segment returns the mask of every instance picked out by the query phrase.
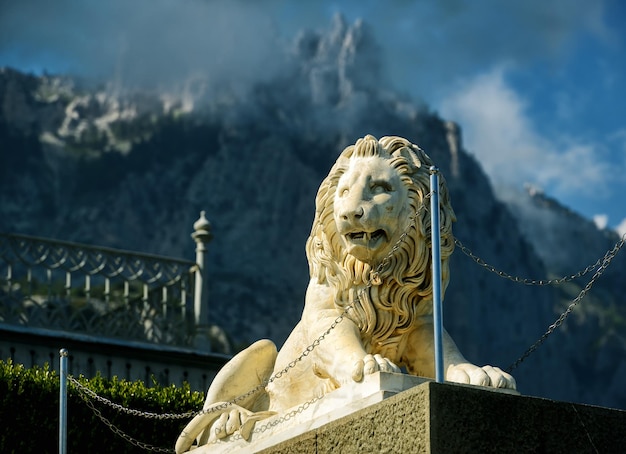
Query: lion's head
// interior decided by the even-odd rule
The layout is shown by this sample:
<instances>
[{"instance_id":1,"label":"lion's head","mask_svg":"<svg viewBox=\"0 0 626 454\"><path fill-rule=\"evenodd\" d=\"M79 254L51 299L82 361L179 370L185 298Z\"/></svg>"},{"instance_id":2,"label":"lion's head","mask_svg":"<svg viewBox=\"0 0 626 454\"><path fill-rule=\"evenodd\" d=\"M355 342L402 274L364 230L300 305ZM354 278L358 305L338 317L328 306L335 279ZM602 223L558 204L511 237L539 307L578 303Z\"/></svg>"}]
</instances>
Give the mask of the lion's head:
<instances>
[{"instance_id":1,"label":"lion's head","mask_svg":"<svg viewBox=\"0 0 626 454\"><path fill-rule=\"evenodd\" d=\"M409 329L415 317L430 313L432 308L431 247L430 204L425 198L429 192L429 171L432 161L419 147L400 137L384 137L379 140L369 134L344 150L319 188L316 199L316 215L306 247L311 277L335 289L335 304L341 308L354 303L349 315L358 325L365 339L380 343ZM440 178L440 204L441 246L443 291L449 282L449 258L455 248L451 225L456 218L450 204L445 180Z\"/></svg>"}]
</instances>

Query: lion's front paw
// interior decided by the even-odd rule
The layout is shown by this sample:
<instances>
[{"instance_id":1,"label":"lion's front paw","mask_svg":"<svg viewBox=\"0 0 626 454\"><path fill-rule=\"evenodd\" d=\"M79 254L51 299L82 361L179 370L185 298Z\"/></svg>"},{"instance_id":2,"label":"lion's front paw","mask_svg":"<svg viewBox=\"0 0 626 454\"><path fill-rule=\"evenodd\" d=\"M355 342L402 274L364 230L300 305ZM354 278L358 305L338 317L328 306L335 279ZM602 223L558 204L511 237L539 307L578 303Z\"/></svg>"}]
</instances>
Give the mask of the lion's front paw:
<instances>
[{"instance_id":1,"label":"lion's front paw","mask_svg":"<svg viewBox=\"0 0 626 454\"><path fill-rule=\"evenodd\" d=\"M252 413L239 408L235 408L223 414L211 425L208 432L210 436L209 439L209 443L217 439L221 439L233 434L236 431L243 427L247 427L245 423L249 421L249 417ZM245 440L249 437L249 433L247 431L243 431L242 436Z\"/></svg>"},{"instance_id":2,"label":"lion's front paw","mask_svg":"<svg viewBox=\"0 0 626 454\"><path fill-rule=\"evenodd\" d=\"M453 382L498 388L511 389L516 390L516 383L514 378L509 374L503 371L499 368L488 365L481 367L468 363L463 363L451 366L447 369L446 380Z\"/></svg>"},{"instance_id":3,"label":"lion's front paw","mask_svg":"<svg viewBox=\"0 0 626 454\"><path fill-rule=\"evenodd\" d=\"M378 354L375 355L367 354L364 358L357 361L354 365L352 375L352 379L357 382L361 381L365 375L372 374L379 371L384 372L401 372L400 368L390 360Z\"/></svg>"},{"instance_id":4,"label":"lion's front paw","mask_svg":"<svg viewBox=\"0 0 626 454\"><path fill-rule=\"evenodd\" d=\"M257 421L264 419L276 413L268 411L258 412L253 412L233 404L229 405L224 402L218 402L207 408L193 418L183 430L176 443L175 452L179 454L199 446L219 440L238 432L244 440L248 440ZM194 441L198 443L192 447Z\"/></svg>"},{"instance_id":5,"label":"lion's front paw","mask_svg":"<svg viewBox=\"0 0 626 454\"><path fill-rule=\"evenodd\" d=\"M223 413L209 428L208 433L209 437L207 442L211 443L217 440L222 439L238 432L244 440L248 440L256 422L266 418L274 414L274 412L253 412L237 406L227 413Z\"/></svg>"}]
</instances>

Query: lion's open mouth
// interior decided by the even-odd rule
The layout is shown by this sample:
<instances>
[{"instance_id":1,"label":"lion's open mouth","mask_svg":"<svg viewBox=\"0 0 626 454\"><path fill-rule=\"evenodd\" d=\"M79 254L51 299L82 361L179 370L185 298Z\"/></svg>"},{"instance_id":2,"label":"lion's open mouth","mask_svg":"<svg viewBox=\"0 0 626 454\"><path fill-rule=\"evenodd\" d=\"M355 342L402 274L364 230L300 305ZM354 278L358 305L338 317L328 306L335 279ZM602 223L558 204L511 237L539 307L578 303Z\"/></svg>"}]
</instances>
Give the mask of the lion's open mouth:
<instances>
[{"instance_id":1,"label":"lion's open mouth","mask_svg":"<svg viewBox=\"0 0 626 454\"><path fill-rule=\"evenodd\" d=\"M365 232L361 231L353 232L346 234L346 237L353 243L362 244L371 247L377 245L380 240L384 240L386 237L384 230L380 229L373 232Z\"/></svg>"}]
</instances>

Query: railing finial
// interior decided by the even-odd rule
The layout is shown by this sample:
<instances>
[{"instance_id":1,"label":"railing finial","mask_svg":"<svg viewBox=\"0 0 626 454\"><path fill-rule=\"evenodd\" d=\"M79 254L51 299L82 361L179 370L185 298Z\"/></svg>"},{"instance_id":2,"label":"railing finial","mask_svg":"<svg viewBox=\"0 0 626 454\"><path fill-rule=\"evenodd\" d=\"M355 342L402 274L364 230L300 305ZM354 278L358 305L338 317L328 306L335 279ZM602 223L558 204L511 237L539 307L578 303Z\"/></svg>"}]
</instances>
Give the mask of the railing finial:
<instances>
[{"instance_id":1,"label":"railing finial","mask_svg":"<svg viewBox=\"0 0 626 454\"><path fill-rule=\"evenodd\" d=\"M198 241L197 237L203 237L202 241L206 243L212 238L211 230L211 226L210 222L206 219L204 210L201 210L199 219L193 224L194 230L192 236L197 243Z\"/></svg>"},{"instance_id":2,"label":"railing finial","mask_svg":"<svg viewBox=\"0 0 626 454\"><path fill-rule=\"evenodd\" d=\"M208 328L208 277L206 271L206 261L207 245L212 238L211 225L205 216L205 211L201 211L200 218L193 224L194 232L190 235L196 243L196 262L197 266L195 276L194 309L194 319L197 332L196 343L198 347L206 348L208 343L208 339L205 332Z\"/></svg>"}]
</instances>

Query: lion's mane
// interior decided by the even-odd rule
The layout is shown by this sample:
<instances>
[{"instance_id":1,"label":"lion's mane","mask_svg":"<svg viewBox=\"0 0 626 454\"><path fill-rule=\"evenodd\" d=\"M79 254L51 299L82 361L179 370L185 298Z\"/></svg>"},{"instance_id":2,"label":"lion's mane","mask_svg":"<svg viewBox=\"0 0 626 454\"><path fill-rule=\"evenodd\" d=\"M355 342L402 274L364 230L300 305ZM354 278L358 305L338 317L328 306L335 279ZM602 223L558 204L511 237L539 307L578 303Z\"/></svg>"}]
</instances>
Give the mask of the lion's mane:
<instances>
[{"instance_id":1,"label":"lion's mane","mask_svg":"<svg viewBox=\"0 0 626 454\"><path fill-rule=\"evenodd\" d=\"M409 330L417 317L432 313L431 226L429 200L424 199L430 191L429 182L431 159L424 151L407 140L399 137L382 137L379 142L374 136L368 135L345 149L321 184L316 197L316 213L311 233L306 245L306 250L311 277L316 278L319 283L329 285L334 291L334 305L341 310L349 305L353 306L348 315L359 327L364 343L380 346L390 343ZM338 233L334 218L334 199L339 179L347 171L351 158L376 156L388 159L389 165L397 171L408 190L409 196L407 201L411 215L408 231L403 237L391 239L392 243L399 241L391 254L376 264L367 264L346 253ZM452 226L455 216L451 206L445 180L441 176L439 189L440 203L442 294L449 283L449 258L454 249ZM372 279L372 271L377 271L378 279Z\"/></svg>"}]
</instances>

